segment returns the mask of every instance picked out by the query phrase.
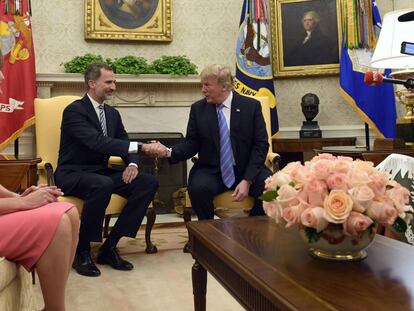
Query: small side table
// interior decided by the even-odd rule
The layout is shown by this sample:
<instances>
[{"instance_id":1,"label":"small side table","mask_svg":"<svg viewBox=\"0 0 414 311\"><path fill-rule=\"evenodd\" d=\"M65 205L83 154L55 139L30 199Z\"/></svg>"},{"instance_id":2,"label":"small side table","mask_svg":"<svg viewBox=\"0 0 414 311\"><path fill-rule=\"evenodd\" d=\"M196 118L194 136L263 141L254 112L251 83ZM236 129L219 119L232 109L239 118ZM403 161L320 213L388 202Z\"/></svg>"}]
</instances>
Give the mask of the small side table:
<instances>
[{"instance_id":1,"label":"small side table","mask_svg":"<svg viewBox=\"0 0 414 311\"><path fill-rule=\"evenodd\" d=\"M32 185L36 185L38 180L37 169L37 164L42 160L39 158L28 158L22 157L16 158L10 155L0 155L0 184L6 188L11 191L18 192L24 190Z\"/></svg>"}]
</instances>

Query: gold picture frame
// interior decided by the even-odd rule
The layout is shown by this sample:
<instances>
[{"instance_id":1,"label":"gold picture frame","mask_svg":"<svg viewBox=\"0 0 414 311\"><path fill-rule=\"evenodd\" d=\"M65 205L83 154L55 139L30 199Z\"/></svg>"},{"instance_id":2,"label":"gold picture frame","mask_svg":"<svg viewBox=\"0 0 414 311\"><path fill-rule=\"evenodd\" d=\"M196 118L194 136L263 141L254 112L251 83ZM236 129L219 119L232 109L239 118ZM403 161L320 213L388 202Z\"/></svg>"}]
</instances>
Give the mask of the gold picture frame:
<instances>
[{"instance_id":1,"label":"gold picture frame","mask_svg":"<svg viewBox=\"0 0 414 311\"><path fill-rule=\"evenodd\" d=\"M85 0L85 39L118 40L168 41L172 41L172 31L171 0Z\"/></svg>"},{"instance_id":2,"label":"gold picture frame","mask_svg":"<svg viewBox=\"0 0 414 311\"><path fill-rule=\"evenodd\" d=\"M342 34L341 19L340 0L271 0L272 41L273 51L272 55L273 73L275 77L289 77L339 74L339 67L341 40ZM306 26L308 32L304 31ZM313 26L309 24L313 22Z\"/></svg>"}]
</instances>

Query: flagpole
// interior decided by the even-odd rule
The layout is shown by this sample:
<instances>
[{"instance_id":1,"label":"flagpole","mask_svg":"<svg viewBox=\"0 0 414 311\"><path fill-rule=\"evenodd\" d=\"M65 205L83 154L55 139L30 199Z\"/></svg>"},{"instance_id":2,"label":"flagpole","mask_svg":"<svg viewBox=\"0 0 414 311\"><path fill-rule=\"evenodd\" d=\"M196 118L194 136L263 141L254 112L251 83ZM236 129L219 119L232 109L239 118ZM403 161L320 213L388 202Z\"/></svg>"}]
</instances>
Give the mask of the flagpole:
<instances>
[{"instance_id":1,"label":"flagpole","mask_svg":"<svg viewBox=\"0 0 414 311\"><path fill-rule=\"evenodd\" d=\"M370 151L370 142L369 127L368 123L365 123L365 137L366 147L367 151Z\"/></svg>"},{"instance_id":2,"label":"flagpole","mask_svg":"<svg viewBox=\"0 0 414 311\"><path fill-rule=\"evenodd\" d=\"M16 159L18 159L19 151L19 139L17 138L14 142L14 155Z\"/></svg>"}]
</instances>

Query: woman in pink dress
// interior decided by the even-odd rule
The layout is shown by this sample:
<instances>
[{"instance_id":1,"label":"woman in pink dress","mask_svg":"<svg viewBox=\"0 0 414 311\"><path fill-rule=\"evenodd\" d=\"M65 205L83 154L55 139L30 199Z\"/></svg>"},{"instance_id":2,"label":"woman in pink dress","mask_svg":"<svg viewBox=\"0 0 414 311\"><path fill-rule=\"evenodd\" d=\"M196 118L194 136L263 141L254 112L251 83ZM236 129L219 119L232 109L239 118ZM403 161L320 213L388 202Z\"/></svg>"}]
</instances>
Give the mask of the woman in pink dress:
<instances>
[{"instance_id":1,"label":"woman in pink dress","mask_svg":"<svg viewBox=\"0 0 414 311\"><path fill-rule=\"evenodd\" d=\"M57 202L57 197L63 195L59 188L42 185L30 187L20 195L10 191L0 185L0 257L5 257L9 260L22 265L29 271L36 268L39 278L45 305L44 310L65 311L65 289L70 269L72 264L77 243L79 227L79 216L76 208L71 204L63 202ZM0 87L4 77L1 71L3 63L3 58L0 52Z\"/></svg>"},{"instance_id":2,"label":"woman in pink dress","mask_svg":"<svg viewBox=\"0 0 414 311\"><path fill-rule=\"evenodd\" d=\"M33 186L28 188L21 196L9 191L0 185L0 256L4 256L9 260L22 265L29 271L36 268L39 278L45 305L45 310L52 310L61 311L65 310L64 300L65 296L65 289L69 271L72 264L77 243L79 224L79 215L74 205L64 202L57 202L57 197L63 194L57 187L41 186L37 187Z\"/></svg>"}]
</instances>

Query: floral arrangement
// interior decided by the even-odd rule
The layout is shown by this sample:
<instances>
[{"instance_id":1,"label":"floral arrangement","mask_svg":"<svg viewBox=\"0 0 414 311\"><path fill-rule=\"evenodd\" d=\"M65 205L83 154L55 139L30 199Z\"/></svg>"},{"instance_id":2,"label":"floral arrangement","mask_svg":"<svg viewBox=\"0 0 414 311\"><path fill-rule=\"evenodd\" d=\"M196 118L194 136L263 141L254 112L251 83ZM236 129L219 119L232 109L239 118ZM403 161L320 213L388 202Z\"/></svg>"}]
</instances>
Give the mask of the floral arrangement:
<instances>
[{"instance_id":1,"label":"floral arrangement","mask_svg":"<svg viewBox=\"0 0 414 311\"><path fill-rule=\"evenodd\" d=\"M320 154L303 165L299 162L290 163L265 181L265 191L261 197L266 214L275 219L277 223L286 222L286 227L303 226L309 242L319 240L323 231L330 224L335 224L342 227L343 233L348 236L356 236L362 232L379 224L393 226L397 232L405 232L408 223L413 218L413 208L408 205L410 192L395 181L390 180L388 173L378 171L371 162L355 160L349 157L336 157L330 154Z\"/></svg>"}]
</instances>

